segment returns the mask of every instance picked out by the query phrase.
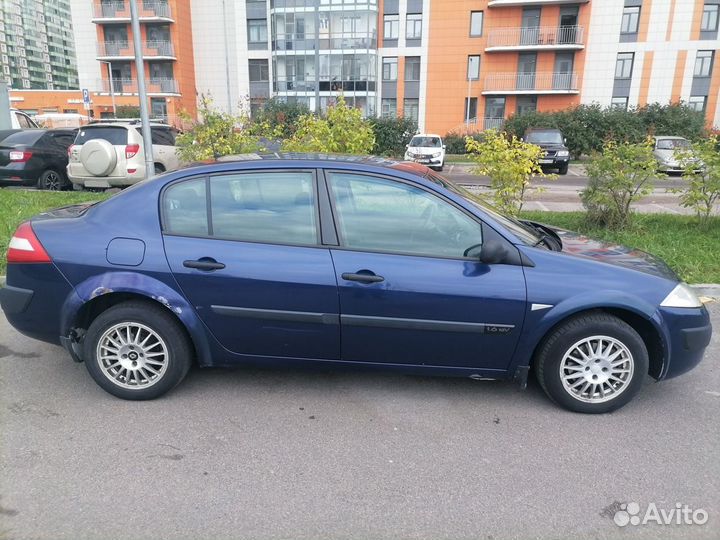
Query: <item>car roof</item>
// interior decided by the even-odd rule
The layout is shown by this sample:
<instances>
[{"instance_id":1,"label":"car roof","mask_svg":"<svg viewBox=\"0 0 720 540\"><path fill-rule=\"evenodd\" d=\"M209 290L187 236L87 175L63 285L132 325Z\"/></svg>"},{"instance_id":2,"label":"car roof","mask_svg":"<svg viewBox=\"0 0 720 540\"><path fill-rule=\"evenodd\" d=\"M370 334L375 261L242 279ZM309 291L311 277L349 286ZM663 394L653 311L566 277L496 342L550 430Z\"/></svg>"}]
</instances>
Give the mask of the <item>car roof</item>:
<instances>
[{"instance_id":1,"label":"car roof","mask_svg":"<svg viewBox=\"0 0 720 540\"><path fill-rule=\"evenodd\" d=\"M558 132L562 131L558 128L532 128L532 127L526 129L526 132L551 131L549 132Z\"/></svg>"},{"instance_id":2,"label":"car roof","mask_svg":"<svg viewBox=\"0 0 720 540\"><path fill-rule=\"evenodd\" d=\"M292 164L297 166L326 167L336 164L341 165L361 165L406 172L424 177L430 171L426 166L416 163L375 156L363 156L343 154L277 152L279 153L254 153L226 156L214 160L192 163L188 168L213 166L214 165L238 163L261 162L265 165L271 165Z\"/></svg>"},{"instance_id":3,"label":"car roof","mask_svg":"<svg viewBox=\"0 0 720 540\"><path fill-rule=\"evenodd\" d=\"M661 139L678 140L688 140L684 137L678 136L655 136L654 139L657 140Z\"/></svg>"},{"instance_id":4,"label":"car roof","mask_svg":"<svg viewBox=\"0 0 720 540\"><path fill-rule=\"evenodd\" d=\"M120 127L129 129L132 128L141 128L142 124L138 123L118 122L103 122L101 123L89 123L83 126L82 125L82 129L93 128ZM168 128L172 127L166 124L165 124L150 122L148 125L151 127L164 127Z\"/></svg>"},{"instance_id":5,"label":"car roof","mask_svg":"<svg viewBox=\"0 0 720 540\"><path fill-rule=\"evenodd\" d=\"M430 133L418 133L412 136L415 137L432 137L443 138L439 135Z\"/></svg>"}]
</instances>

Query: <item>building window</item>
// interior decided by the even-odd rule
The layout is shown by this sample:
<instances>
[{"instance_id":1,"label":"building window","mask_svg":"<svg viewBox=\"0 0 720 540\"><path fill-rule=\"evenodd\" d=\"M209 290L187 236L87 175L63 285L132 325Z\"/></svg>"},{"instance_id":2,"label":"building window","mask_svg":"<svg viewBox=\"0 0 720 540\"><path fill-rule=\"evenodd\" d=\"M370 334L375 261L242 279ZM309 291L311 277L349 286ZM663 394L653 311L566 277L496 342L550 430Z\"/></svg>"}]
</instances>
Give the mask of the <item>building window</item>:
<instances>
[{"instance_id":1,"label":"building window","mask_svg":"<svg viewBox=\"0 0 720 540\"><path fill-rule=\"evenodd\" d=\"M630 79L632 75L634 59L634 53L619 53L617 57L615 73L615 79Z\"/></svg>"},{"instance_id":2,"label":"building window","mask_svg":"<svg viewBox=\"0 0 720 540\"><path fill-rule=\"evenodd\" d=\"M470 34L471 37L478 37L482 36L483 28L483 11L471 11Z\"/></svg>"},{"instance_id":3,"label":"building window","mask_svg":"<svg viewBox=\"0 0 720 540\"><path fill-rule=\"evenodd\" d=\"M412 99L407 97L404 101L404 117L412 120L416 123L418 122L419 114L419 100L416 98Z\"/></svg>"},{"instance_id":4,"label":"building window","mask_svg":"<svg viewBox=\"0 0 720 540\"><path fill-rule=\"evenodd\" d=\"M713 32L718 30L718 25L720 10L720 5L716 4L705 4L704 6L701 24L701 31L708 32Z\"/></svg>"},{"instance_id":5,"label":"building window","mask_svg":"<svg viewBox=\"0 0 720 540\"><path fill-rule=\"evenodd\" d=\"M384 39L389 40L394 40L398 39L399 35L399 15L384 15Z\"/></svg>"},{"instance_id":6,"label":"building window","mask_svg":"<svg viewBox=\"0 0 720 540\"><path fill-rule=\"evenodd\" d=\"M623 11L621 26L621 34L633 34L638 32L640 11L640 6L634 6L632 7L625 7Z\"/></svg>"},{"instance_id":7,"label":"building window","mask_svg":"<svg viewBox=\"0 0 720 540\"><path fill-rule=\"evenodd\" d=\"M422 35L422 14L407 14L406 23L406 39L421 39Z\"/></svg>"},{"instance_id":8,"label":"building window","mask_svg":"<svg viewBox=\"0 0 720 540\"><path fill-rule=\"evenodd\" d=\"M383 98L381 104L381 116L384 118L395 118L397 115L397 100L393 98Z\"/></svg>"},{"instance_id":9,"label":"building window","mask_svg":"<svg viewBox=\"0 0 720 540\"><path fill-rule=\"evenodd\" d=\"M268 60L264 59L249 59L249 82L269 82L269 71Z\"/></svg>"},{"instance_id":10,"label":"building window","mask_svg":"<svg viewBox=\"0 0 720 540\"><path fill-rule=\"evenodd\" d=\"M688 106L695 111L704 113L706 108L707 98L706 96L691 96L688 102Z\"/></svg>"},{"instance_id":11,"label":"building window","mask_svg":"<svg viewBox=\"0 0 720 540\"><path fill-rule=\"evenodd\" d=\"M478 98L476 97L465 98L464 113L463 120L477 120L477 110Z\"/></svg>"},{"instance_id":12,"label":"building window","mask_svg":"<svg viewBox=\"0 0 720 540\"><path fill-rule=\"evenodd\" d=\"M613 97L611 100L611 107L614 108L625 110L627 110L628 104L628 97Z\"/></svg>"},{"instance_id":13,"label":"building window","mask_svg":"<svg viewBox=\"0 0 720 540\"><path fill-rule=\"evenodd\" d=\"M504 119L505 113L505 107L506 101L505 97L487 97L486 100L485 119Z\"/></svg>"},{"instance_id":14,"label":"building window","mask_svg":"<svg viewBox=\"0 0 720 540\"><path fill-rule=\"evenodd\" d=\"M472 55L468 57L467 74L467 80L478 80L480 72L480 55Z\"/></svg>"},{"instance_id":15,"label":"building window","mask_svg":"<svg viewBox=\"0 0 720 540\"><path fill-rule=\"evenodd\" d=\"M405 64L405 81L419 81L420 79L421 57L406 57Z\"/></svg>"},{"instance_id":16,"label":"building window","mask_svg":"<svg viewBox=\"0 0 720 540\"><path fill-rule=\"evenodd\" d=\"M266 19L248 19L247 23L248 25L248 43L267 43L267 24Z\"/></svg>"},{"instance_id":17,"label":"building window","mask_svg":"<svg viewBox=\"0 0 720 540\"><path fill-rule=\"evenodd\" d=\"M398 64L397 57L387 57L383 58L382 73L382 79L385 81L396 81L398 73Z\"/></svg>"},{"instance_id":18,"label":"building window","mask_svg":"<svg viewBox=\"0 0 720 540\"><path fill-rule=\"evenodd\" d=\"M714 51L698 51L697 54L694 69L694 77L702 77L706 78L711 76L712 70L713 59Z\"/></svg>"}]
</instances>

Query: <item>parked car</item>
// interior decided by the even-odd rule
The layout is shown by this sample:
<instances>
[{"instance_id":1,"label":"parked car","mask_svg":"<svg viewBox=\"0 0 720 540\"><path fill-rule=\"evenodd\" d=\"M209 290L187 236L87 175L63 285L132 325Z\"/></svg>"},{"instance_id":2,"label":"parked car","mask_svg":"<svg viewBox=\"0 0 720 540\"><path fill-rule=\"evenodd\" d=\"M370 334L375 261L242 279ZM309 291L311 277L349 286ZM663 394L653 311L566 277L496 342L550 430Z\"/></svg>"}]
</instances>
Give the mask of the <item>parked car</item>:
<instances>
[{"instance_id":1,"label":"parked car","mask_svg":"<svg viewBox=\"0 0 720 540\"><path fill-rule=\"evenodd\" d=\"M561 131L557 129L542 128L531 128L526 131L523 138L524 141L538 146L544 150L544 155L539 162L543 169L556 169L561 176L567 174L569 167L570 153L566 145L566 140Z\"/></svg>"},{"instance_id":2,"label":"parked car","mask_svg":"<svg viewBox=\"0 0 720 540\"><path fill-rule=\"evenodd\" d=\"M71 182L80 190L84 187L95 188L126 187L146 178L146 168L144 154L144 148L140 124L118 121L90 124L80 129L74 142L70 149L67 174ZM177 169L179 165L179 159L175 145L176 130L170 126L159 124L151 124L151 131L153 147L154 170L156 174Z\"/></svg>"},{"instance_id":3,"label":"parked car","mask_svg":"<svg viewBox=\"0 0 720 540\"><path fill-rule=\"evenodd\" d=\"M691 142L682 137L670 136L656 136L654 139L654 148L653 153L658 162L658 167L660 171L667 173L676 173L681 174L685 172L684 154L691 152ZM699 161L695 160L699 166Z\"/></svg>"},{"instance_id":4,"label":"parked car","mask_svg":"<svg viewBox=\"0 0 720 540\"><path fill-rule=\"evenodd\" d=\"M65 172L68 161L68 149L75 137L77 130L69 129L27 129L13 132L0 141L0 184L23 185L37 186L39 189L58 190L66 189L70 185Z\"/></svg>"},{"instance_id":5,"label":"parked car","mask_svg":"<svg viewBox=\"0 0 720 540\"><path fill-rule=\"evenodd\" d=\"M91 376L104 390L124 399L151 399L168 392L184 378L193 361L202 366L338 366L487 379L514 379L523 386L532 367L549 398L571 411L602 414L627 404L639 391L647 373L659 380L681 375L699 363L712 335L708 312L696 295L664 262L646 253L502 215L463 189L418 164L385 160L302 155L196 165L143 182L100 203L71 206L41 214L19 226L9 245L6 288L0 290L0 303L10 324L29 337L63 345L76 361L84 361Z\"/></svg>"},{"instance_id":6,"label":"parked car","mask_svg":"<svg viewBox=\"0 0 720 540\"><path fill-rule=\"evenodd\" d=\"M413 137L407 147L404 159L410 161L423 164L438 171L442 171L444 166L445 153L446 147L441 137L433 134L418 134Z\"/></svg>"},{"instance_id":7,"label":"parked car","mask_svg":"<svg viewBox=\"0 0 720 540\"><path fill-rule=\"evenodd\" d=\"M33 129L39 127L37 123L25 113L16 109L10 108L10 127L13 129Z\"/></svg>"}]
</instances>

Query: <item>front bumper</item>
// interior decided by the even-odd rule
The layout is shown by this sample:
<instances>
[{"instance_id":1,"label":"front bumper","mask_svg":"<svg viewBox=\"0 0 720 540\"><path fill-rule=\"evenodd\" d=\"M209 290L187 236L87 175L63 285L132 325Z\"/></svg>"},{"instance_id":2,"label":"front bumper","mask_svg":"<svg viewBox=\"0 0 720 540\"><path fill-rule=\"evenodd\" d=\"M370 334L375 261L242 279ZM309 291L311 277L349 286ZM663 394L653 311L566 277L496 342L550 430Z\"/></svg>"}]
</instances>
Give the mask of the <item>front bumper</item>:
<instances>
[{"instance_id":1,"label":"front bumper","mask_svg":"<svg viewBox=\"0 0 720 540\"><path fill-rule=\"evenodd\" d=\"M659 379L665 379L672 378L687 372L697 366L703 358L706 349L710 342L712 334L712 328L708 311L704 306L700 308L659 308L658 314L666 333L668 344L668 349L664 366Z\"/></svg>"},{"instance_id":2,"label":"front bumper","mask_svg":"<svg viewBox=\"0 0 720 540\"><path fill-rule=\"evenodd\" d=\"M539 165L547 167L556 167L563 166L569 163L570 159L568 155L568 157L544 157L539 160Z\"/></svg>"},{"instance_id":3,"label":"front bumper","mask_svg":"<svg viewBox=\"0 0 720 540\"><path fill-rule=\"evenodd\" d=\"M436 158L422 157L411 157L406 155L405 160L425 165L429 167L439 167L443 165L443 157Z\"/></svg>"}]
</instances>

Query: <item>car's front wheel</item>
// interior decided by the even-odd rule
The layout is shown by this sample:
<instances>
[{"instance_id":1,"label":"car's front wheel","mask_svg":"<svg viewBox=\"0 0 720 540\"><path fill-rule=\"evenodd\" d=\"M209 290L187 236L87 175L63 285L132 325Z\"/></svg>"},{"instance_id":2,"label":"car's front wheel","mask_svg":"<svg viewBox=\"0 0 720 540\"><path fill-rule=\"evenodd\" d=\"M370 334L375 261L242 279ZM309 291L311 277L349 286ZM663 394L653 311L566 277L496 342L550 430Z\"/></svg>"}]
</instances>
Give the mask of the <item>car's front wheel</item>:
<instances>
[{"instance_id":1,"label":"car's front wheel","mask_svg":"<svg viewBox=\"0 0 720 540\"><path fill-rule=\"evenodd\" d=\"M585 413L607 413L624 406L638 393L648 369L649 358L646 346L639 334L621 319L605 313L589 313L574 318L562 324L547 337L541 346L535 359L535 371L542 388L553 401L570 410Z\"/></svg>"},{"instance_id":2,"label":"car's front wheel","mask_svg":"<svg viewBox=\"0 0 720 540\"><path fill-rule=\"evenodd\" d=\"M158 397L175 387L186 375L192 361L192 346L185 332L173 315L165 307L143 302L132 301L119 304L100 314L90 325L84 340L84 357L86 366L93 379L106 391L120 398L131 400L146 400Z\"/></svg>"}]
</instances>

